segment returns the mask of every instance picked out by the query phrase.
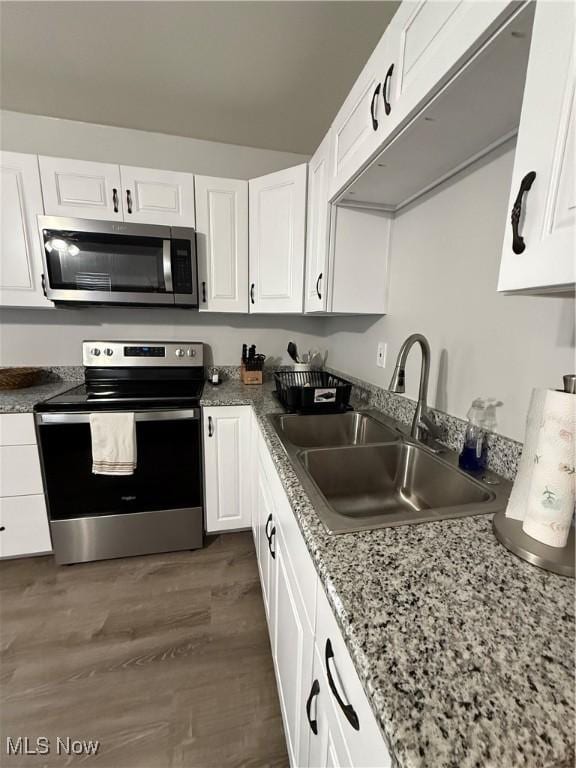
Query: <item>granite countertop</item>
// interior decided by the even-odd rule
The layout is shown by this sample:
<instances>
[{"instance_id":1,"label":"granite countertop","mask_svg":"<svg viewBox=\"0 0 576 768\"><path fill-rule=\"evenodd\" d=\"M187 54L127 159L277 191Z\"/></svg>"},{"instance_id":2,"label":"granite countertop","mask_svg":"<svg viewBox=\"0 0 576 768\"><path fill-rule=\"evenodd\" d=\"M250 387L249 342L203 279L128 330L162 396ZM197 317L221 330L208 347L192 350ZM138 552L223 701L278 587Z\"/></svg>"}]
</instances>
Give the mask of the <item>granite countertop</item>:
<instances>
[{"instance_id":1,"label":"granite countertop","mask_svg":"<svg viewBox=\"0 0 576 768\"><path fill-rule=\"evenodd\" d=\"M34 386L16 390L0 390L0 413L27 413L32 412L35 405L72 387L82 382L79 381L59 379L45 382Z\"/></svg>"},{"instance_id":2,"label":"granite countertop","mask_svg":"<svg viewBox=\"0 0 576 768\"><path fill-rule=\"evenodd\" d=\"M272 386L249 387L231 379L217 387L205 386L203 405L253 405L294 512L370 702L396 764L405 768L496 768L572 766L574 762L574 581L533 567L507 551L493 536L490 515L332 536L324 529L299 481L267 415L282 410L272 394Z\"/></svg>"},{"instance_id":3,"label":"granite countertop","mask_svg":"<svg viewBox=\"0 0 576 768\"><path fill-rule=\"evenodd\" d=\"M574 764L574 582L529 565L506 550L493 536L490 515L332 536L326 531L301 485L267 416L282 410L274 395L271 381L261 386L246 386L231 378L217 387L205 384L202 405L251 405L255 411L295 515L395 764L404 768L565 768ZM75 381L58 381L19 391L1 393L0 412L29 412L34 404L74 385Z\"/></svg>"}]
</instances>

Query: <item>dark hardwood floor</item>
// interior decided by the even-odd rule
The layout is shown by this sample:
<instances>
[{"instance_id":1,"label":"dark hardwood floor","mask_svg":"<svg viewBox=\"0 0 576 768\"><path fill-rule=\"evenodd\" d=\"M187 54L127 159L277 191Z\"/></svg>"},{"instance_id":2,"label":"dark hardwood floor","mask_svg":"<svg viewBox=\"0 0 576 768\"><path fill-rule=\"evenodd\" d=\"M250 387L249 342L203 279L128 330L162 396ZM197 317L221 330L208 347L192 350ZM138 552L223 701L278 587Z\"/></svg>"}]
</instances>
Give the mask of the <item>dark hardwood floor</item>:
<instances>
[{"instance_id":1,"label":"dark hardwood floor","mask_svg":"<svg viewBox=\"0 0 576 768\"><path fill-rule=\"evenodd\" d=\"M211 538L203 550L59 567L48 557L0 562L0 766L30 768L79 764L101 768L204 768L288 766L287 756L252 537L250 533L234 533ZM6 739L20 736L31 738L30 748L38 736L51 739L50 755L8 756ZM100 741L98 755L73 758L56 754L57 737Z\"/></svg>"}]
</instances>

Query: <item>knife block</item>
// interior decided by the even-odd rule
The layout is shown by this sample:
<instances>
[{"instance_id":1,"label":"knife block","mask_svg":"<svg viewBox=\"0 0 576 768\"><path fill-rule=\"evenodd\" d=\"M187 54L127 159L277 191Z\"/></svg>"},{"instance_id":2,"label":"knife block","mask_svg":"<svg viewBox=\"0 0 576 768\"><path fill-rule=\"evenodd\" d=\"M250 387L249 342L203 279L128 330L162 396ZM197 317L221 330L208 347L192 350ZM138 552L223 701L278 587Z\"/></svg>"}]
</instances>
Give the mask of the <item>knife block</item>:
<instances>
[{"instance_id":1,"label":"knife block","mask_svg":"<svg viewBox=\"0 0 576 768\"><path fill-rule=\"evenodd\" d=\"M250 385L261 385L263 381L262 363L257 362L251 365L257 365L260 367L254 370L250 364L246 364L242 361L240 368L240 377L243 384Z\"/></svg>"}]
</instances>

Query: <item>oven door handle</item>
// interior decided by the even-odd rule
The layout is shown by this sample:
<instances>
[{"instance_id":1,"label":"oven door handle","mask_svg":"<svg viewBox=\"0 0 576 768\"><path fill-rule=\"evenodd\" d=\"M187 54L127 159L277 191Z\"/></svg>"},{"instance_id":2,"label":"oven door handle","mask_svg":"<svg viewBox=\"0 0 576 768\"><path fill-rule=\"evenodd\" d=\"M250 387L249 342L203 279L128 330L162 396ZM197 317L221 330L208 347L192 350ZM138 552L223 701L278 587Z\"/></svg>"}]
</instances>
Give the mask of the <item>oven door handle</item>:
<instances>
[{"instance_id":1,"label":"oven door handle","mask_svg":"<svg viewBox=\"0 0 576 768\"><path fill-rule=\"evenodd\" d=\"M184 410L160 411L144 411L135 413L135 421L140 422L166 421L187 420L199 420L200 416L200 409L186 409ZM90 417L90 412L78 412L76 413L42 413L36 414L37 423L41 425L59 425L89 423Z\"/></svg>"},{"instance_id":2,"label":"oven door handle","mask_svg":"<svg viewBox=\"0 0 576 768\"><path fill-rule=\"evenodd\" d=\"M163 240L163 250L162 254L163 270L165 289L167 293L173 293L172 265L171 258L171 240Z\"/></svg>"}]
</instances>

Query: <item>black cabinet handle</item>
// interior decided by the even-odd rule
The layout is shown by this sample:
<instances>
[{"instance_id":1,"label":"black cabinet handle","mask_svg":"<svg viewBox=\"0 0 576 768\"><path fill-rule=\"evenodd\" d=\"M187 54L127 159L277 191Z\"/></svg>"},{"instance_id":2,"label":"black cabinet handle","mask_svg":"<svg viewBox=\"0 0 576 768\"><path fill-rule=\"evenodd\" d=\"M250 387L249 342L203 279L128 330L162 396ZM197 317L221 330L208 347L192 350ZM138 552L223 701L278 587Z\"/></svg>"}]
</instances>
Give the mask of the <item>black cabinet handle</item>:
<instances>
[{"instance_id":1,"label":"black cabinet handle","mask_svg":"<svg viewBox=\"0 0 576 768\"><path fill-rule=\"evenodd\" d=\"M391 113L391 105L389 100L390 94L390 89L391 79L393 74L394 68L394 63L392 63L389 68L386 74L383 85L382 92L384 103L385 114L388 115Z\"/></svg>"},{"instance_id":2,"label":"black cabinet handle","mask_svg":"<svg viewBox=\"0 0 576 768\"><path fill-rule=\"evenodd\" d=\"M318 728L316 719L311 719L311 709L312 701L318 694L320 690L319 682L316 678L312 684L312 685L306 704L306 713L309 724L312 731L314 735L318 735Z\"/></svg>"},{"instance_id":3,"label":"black cabinet handle","mask_svg":"<svg viewBox=\"0 0 576 768\"><path fill-rule=\"evenodd\" d=\"M518 229L522 211L522 207L524 194L530 190L536 177L536 172L532 171L525 175L521 182L519 190L512 209L511 220L513 241L512 242L512 249L515 254L520 254L525 250L526 246L524 239L519 233Z\"/></svg>"},{"instance_id":4,"label":"black cabinet handle","mask_svg":"<svg viewBox=\"0 0 576 768\"><path fill-rule=\"evenodd\" d=\"M358 717L352 705L345 703L339 694L332 676L329 661L334 658L334 655L330 639L327 639L325 649L325 660L327 676L330 689L346 718L352 727L356 730L360 729Z\"/></svg>"},{"instance_id":5,"label":"black cabinet handle","mask_svg":"<svg viewBox=\"0 0 576 768\"><path fill-rule=\"evenodd\" d=\"M210 438L214 436L213 418L210 416L208 416L208 435Z\"/></svg>"},{"instance_id":6,"label":"black cabinet handle","mask_svg":"<svg viewBox=\"0 0 576 768\"><path fill-rule=\"evenodd\" d=\"M370 113L372 124L373 129L375 132L378 128L378 121L375 115L375 106L376 100L380 92L381 86L379 82L373 94L370 106Z\"/></svg>"},{"instance_id":7,"label":"black cabinet handle","mask_svg":"<svg viewBox=\"0 0 576 768\"><path fill-rule=\"evenodd\" d=\"M202 299L203 303L206 303L206 283L204 280L202 283Z\"/></svg>"},{"instance_id":8,"label":"black cabinet handle","mask_svg":"<svg viewBox=\"0 0 576 768\"><path fill-rule=\"evenodd\" d=\"M275 550L272 549L272 540L276 533L276 528L277 527L273 526L269 534L268 529L269 524L272 523L273 517L272 519L272 514L269 514L265 526L265 534L268 541L269 550L272 557L274 560L276 555Z\"/></svg>"},{"instance_id":9,"label":"black cabinet handle","mask_svg":"<svg viewBox=\"0 0 576 768\"><path fill-rule=\"evenodd\" d=\"M126 191L127 207L127 212L132 215L132 199L131 192L129 189Z\"/></svg>"},{"instance_id":10,"label":"black cabinet handle","mask_svg":"<svg viewBox=\"0 0 576 768\"><path fill-rule=\"evenodd\" d=\"M113 209L115 213L117 213L119 209L119 200L117 188L113 188L112 193L113 205Z\"/></svg>"},{"instance_id":11,"label":"black cabinet handle","mask_svg":"<svg viewBox=\"0 0 576 768\"><path fill-rule=\"evenodd\" d=\"M250 291L250 295L251 303L254 304L255 304L254 292L255 288L255 284L253 282L251 285Z\"/></svg>"},{"instance_id":12,"label":"black cabinet handle","mask_svg":"<svg viewBox=\"0 0 576 768\"><path fill-rule=\"evenodd\" d=\"M322 298L319 288L320 281L322 280L323 274L324 273L320 273L317 279L316 288L316 292L319 299L321 300Z\"/></svg>"}]
</instances>

